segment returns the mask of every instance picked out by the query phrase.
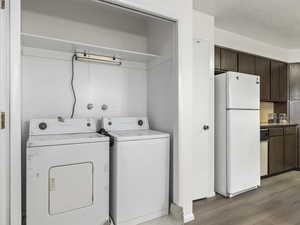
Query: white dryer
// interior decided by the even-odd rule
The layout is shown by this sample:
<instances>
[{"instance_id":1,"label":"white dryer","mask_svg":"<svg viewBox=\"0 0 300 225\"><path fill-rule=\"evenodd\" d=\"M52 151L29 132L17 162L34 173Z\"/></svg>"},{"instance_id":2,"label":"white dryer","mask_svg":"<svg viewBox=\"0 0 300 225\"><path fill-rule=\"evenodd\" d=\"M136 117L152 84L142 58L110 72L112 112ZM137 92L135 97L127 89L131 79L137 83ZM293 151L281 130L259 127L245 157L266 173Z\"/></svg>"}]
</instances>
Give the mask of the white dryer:
<instances>
[{"instance_id":1,"label":"white dryer","mask_svg":"<svg viewBox=\"0 0 300 225\"><path fill-rule=\"evenodd\" d=\"M105 224L109 216L109 139L102 135L96 133L96 122L92 119L77 119L61 121L54 119L39 119L30 121L30 134L27 145L27 225L60 225L64 224L81 225L101 225Z\"/></svg>"},{"instance_id":2,"label":"white dryer","mask_svg":"<svg viewBox=\"0 0 300 225\"><path fill-rule=\"evenodd\" d=\"M147 118L130 118L103 118L103 128L114 138L114 144L111 150L111 170L110 183L111 187L110 194L110 213L116 225L136 225L153 219L162 216L167 215L169 211L169 169L170 139L169 134L156 131L150 130Z\"/></svg>"}]
</instances>

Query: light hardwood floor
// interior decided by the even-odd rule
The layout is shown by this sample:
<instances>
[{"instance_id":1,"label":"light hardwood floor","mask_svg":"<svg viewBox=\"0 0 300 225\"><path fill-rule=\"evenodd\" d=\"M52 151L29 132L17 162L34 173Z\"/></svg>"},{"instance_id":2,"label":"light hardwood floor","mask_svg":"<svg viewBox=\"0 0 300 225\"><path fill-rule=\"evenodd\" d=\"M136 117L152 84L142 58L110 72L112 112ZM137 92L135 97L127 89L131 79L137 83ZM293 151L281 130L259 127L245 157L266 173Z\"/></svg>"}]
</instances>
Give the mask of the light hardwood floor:
<instances>
[{"instance_id":1,"label":"light hardwood floor","mask_svg":"<svg viewBox=\"0 0 300 225\"><path fill-rule=\"evenodd\" d=\"M232 199L225 199L219 196L211 199L199 201L194 203L194 210L195 220L187 225L300 225L300 172L296 171L290 172L262 180L262 186L257 190L243 194Z\"/></svg>"},{"instance_id":2,"label":"light hardwood floor","mask_svg":"<svg viewBox=\"0 0 300 225\"><path fill-rule=\"evenodd\" d=\"M179 221L174 218L171 216L164 216L166 217L162 217L145 223L139 225L181 225L184 223L181 221Z\"/></svg>"}]
</instances>

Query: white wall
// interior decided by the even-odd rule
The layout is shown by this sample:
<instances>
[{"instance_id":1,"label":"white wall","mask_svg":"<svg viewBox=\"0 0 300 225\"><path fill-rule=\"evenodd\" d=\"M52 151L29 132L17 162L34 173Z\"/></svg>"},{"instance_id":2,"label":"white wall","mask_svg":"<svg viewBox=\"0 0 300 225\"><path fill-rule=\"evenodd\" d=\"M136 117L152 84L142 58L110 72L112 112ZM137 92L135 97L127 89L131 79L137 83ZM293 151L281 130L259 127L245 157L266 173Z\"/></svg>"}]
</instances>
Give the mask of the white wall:
<instances>
[{"instance_id":1,"label":"white wall","mask_svg":"<svg viewBox=\"0 0 300 225\"><path fill-rule=\"evenodd\" d=\"M138 63L124 62L122 66L111 65L96 63L91 63L75 61L75 70L74 83L77 99L77 104L75 112L75 117L91 117L100 118L104 115L109 116L143 116L147 115L147 74L146 65L142 63ZM56 118L57 116L70 117L73 101L73 97L70 84L71 78L71 61L72 55L60 52L29 48L23 48L22 67L22 74L23 86L22 90L23 122L33 118ZM108 105L108 110L104 112L100 109L103 104ZM94 104L94 109L90 110L86 107L88 103Z\"/></svg>"},{"instance_id":2,"label":"white wall","mask_svg":"<svg viewBox=\"0 0 300 225\"><path fill-rule=\"evenodd\" d=\"M176 39L174 36L176 36L176 23L174 22L166 22L168 21L163 22L158 20L156 21L150 21L148 24L148 29L147 34L148 42L147 40L148 47L147 47L149 52L156 54L160 56L157 61L160 63L165 60L171 59L176 53L175 43ZM158 63L156 61L150 62L150 68L152 63L152 65Z\"/></svg>"},{"instance_id":3,"label":"white wall","mask_svg":"<svg viewBox=\"0 0 300 225\"><path fill-rule=\"evenodd\" d=\"M224 47L226 47L237 50L262 56L287 62L289 62L289 50L270 45L266 43L249 38L241 35L224 30L217 28L215 30L215 44Z\"/></svg>"},{"instance_id":4,"label":"white wall","mask_svg":"<svg viewBox=\"0 0 300 225\"><path fill-rule=\"evenodd\" d=\"M289 50L288 54L289 54L288 62L291 63L299 63L300 61L300 51L299 49L295 49L293 50Z\"/></svg>"},{"instance_id":5,"label":"white wall","mask_svg":"<svg viewBox=\"0 0 300 225\"><path fill-rule=\"evenodd\" d=\"M28 5L28 0L27 0L24 8L27 10L22 10L22 32L55 38L92 44L101 46L132 50L145 52L147 49L147 40L146 36L147 32L147 24L142 20L135 20L125 15L111 15L100 10L96 7L86 7L72 3L72 5L66 6L63 1L60 3L60 7L57 12L52 9L55 5L57 11L57 7L52 1L42 2L46 4L42 9ZM29 6L33 8L33 10L28 10ZM67 27L68 32L65 31ZM33 0L29 0L30 3ZM40 4L34 4L38 6Z\"/></svg>"},{"instance_id":6,"label":"white wall","mask_svg":"<svg viewBox=\"0 0 300 225\"><path fill-rule=\"evenodd\" d=\"M231 32L215 27L215 44L221 46L237 50L254 54L270 58L275 59L289 63L295 63L300 62L300 49L287 49L275 46L244 36Z\"/></svg>"},{"instance_id":7,"label":"white wall","mask_svg":"<svg viewBox=\"0 0 300 225\"><path fill-rule=\"evenodd\" d=\"M199 38L203 39L208 40L214 44L215 31L214 18L214 17L196 10L193 10L193 37L195 38Z\"/></svg>"},{"instance_id":8,"label":"white wall","mask_svg":"<svg viewBox=\"0 0 300 225\"><path fill-rule=\"evenodd\" d=\"M176 24L172 22L161 22L158 21L149 23L148 36L148 51L157 53L160 57L148 63L148 114L150 125L152 129L167 132L171 134L171 146L170 155L171 159L170 184L170 198L172 203L174 200L174 194L178 191L176 183L177 179L174 175L179 167L172 162L176 161L174 152L178 152L178 115L177 111L178 107L178 75L176 72L175 58L176 60L176 38L175 36Z\"/></svg>"}]
</instances>

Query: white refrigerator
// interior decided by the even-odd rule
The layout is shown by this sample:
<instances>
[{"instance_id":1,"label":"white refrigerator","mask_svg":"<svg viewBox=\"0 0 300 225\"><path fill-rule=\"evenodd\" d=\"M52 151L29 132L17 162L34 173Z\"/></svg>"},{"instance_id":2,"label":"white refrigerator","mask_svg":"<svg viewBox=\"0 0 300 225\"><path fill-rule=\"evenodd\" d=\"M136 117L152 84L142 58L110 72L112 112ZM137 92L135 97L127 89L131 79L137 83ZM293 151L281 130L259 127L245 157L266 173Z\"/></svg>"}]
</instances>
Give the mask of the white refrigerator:
<instances>
[{"instance_id":1,"label":"white refrigerator","mask_svg":"<svg viewBox=\"0 0 300 225\"><path fill-rule=\"evenodd\" d=\"M234 72L228 72L215 76L215 186L216 192L226 197L233 197L237 195L257 188L260 184L260 80L258 76L251 75Z\"/></svg>"}]
</instances>

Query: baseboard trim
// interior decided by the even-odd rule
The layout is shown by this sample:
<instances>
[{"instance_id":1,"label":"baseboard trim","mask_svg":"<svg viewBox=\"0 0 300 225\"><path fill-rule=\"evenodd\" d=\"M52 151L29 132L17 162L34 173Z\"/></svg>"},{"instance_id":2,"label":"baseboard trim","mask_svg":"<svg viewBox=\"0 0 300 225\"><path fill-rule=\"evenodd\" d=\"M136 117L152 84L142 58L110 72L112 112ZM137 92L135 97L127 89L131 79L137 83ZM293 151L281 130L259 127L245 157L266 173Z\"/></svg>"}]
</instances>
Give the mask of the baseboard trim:
<instances>
[{"instance_id":1,"label":"baseboard trim","mask_svg":"<svg viewBox=\"0 0 300 225\"><path fill-rule=\"evenodd\" d=\"M152 221L153 220L158 219L165 216L169 215L169 208L167 208L147 215L138 217L130 220L128 221L113 221L117 224L121 225L125 225L140 224Z\"/></svg>"},{"instance_id":2,"label":"baseboard trim","mask_svg":"<svg viewBox=\"0 0 300 225\"><path fill-rule=\"evenodd\" d=\"M174 203L171 203L170 210L170 214L175 218L178 220L182 221L183 223L183 224L193 221L195 218L193 213L185 215L184 215L182 207L179 206Z\"/></svg>"},{"instance_id":3,"label":"baseboard trim","mask_svg":"<svg viewBox=\"0 0 300 225\"><path fill-rule=\"evenodd\" d=\"M193 213L186 215L184 215L184 223L187 223L193 221L195 218Z\"/></svg>"},{"instance_id":4,"label":"baseboard trim","mask_svg":"<svg viewBox=\"0 0 300 225\"><path fill-rule=\"evenodd\" d=\"M216 196L216 192L213 192L209 193L207 198L212 198Z\"/></svg>"},{"instance_id":5,"label":"baseboard trim","mask_svg":"<svg viewBox=\"0 0 300 225\"><path fill-rule=\"evenodd\" d=\"M182 207L179 206L174 203L171 203L170 209L170 213L175 219L183 221L183 211Z\"/></svg>"}]
</instances>

